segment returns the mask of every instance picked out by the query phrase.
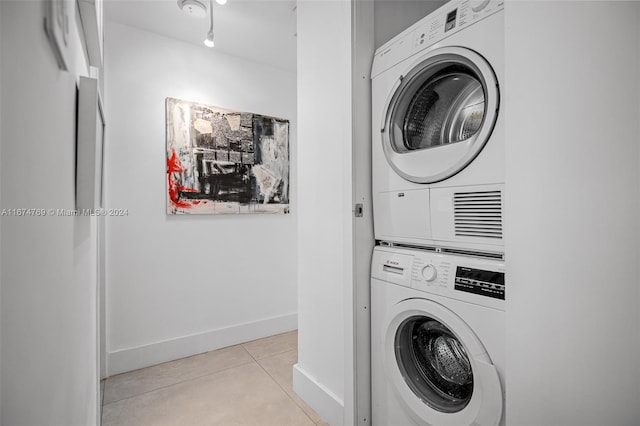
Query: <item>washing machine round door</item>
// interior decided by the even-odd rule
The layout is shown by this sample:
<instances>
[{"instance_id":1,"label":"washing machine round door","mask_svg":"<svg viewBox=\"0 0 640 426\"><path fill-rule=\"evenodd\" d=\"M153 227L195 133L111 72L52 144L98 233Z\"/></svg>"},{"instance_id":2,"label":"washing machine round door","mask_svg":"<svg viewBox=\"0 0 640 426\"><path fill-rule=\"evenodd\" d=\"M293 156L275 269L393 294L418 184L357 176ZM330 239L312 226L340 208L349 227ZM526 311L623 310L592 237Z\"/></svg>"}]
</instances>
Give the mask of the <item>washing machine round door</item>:
<instances>
[{"instance_id":1,"label":"washing machine round door","mask_svg":"<svg viewBox=\"0 0 640 426\"><path fill-rule=\"evenodd\" d=\"M384 153L391 167L404 179L418 183L431 183L444 180L460 172L477 156L489 139L498 116L499 98L498 82L490 65L482 56L468 49L457 47L446 47L430 51L413 64L397 81L388 98L382 120L382 140Z\"/></svg>"},{"instance_id":2,"label":"washing machine round door","mask_svg":"<svg viewBox=\"0 0 640 426\"><path fill-rule=\"evenodd\" d=\"M396 305L391 314L385 339L385 367L387 375L399 399L416 422L424 425L443 426L476 425L481 426L498 425L502 416L502 389L496 368L492 364L484 347L466 323L451 311L437 303L426 299L408 299Z\"/></svg>"}]
</instances>

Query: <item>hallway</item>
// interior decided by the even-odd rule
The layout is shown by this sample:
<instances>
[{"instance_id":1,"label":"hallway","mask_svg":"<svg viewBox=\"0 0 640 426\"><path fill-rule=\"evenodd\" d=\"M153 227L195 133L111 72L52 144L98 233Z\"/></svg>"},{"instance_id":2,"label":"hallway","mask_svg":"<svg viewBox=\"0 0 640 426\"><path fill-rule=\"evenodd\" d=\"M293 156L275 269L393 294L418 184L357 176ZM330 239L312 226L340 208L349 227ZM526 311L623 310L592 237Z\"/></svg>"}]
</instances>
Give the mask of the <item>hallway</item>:
<instances>
[{"instance_id":1,"label":"hallway","mask_svg":"<svg viewBox=\"0 0 640 426\"><path fill-rule=\"evenodd\" d=\"M242 344L114 376L103 381L103 407L102 422L103 426L146 425L244 425L248 426L285 425L326 425L313 410L294 394L292 387L292 367L297 361L297 330Z\"/></svg>"}]
</instances>

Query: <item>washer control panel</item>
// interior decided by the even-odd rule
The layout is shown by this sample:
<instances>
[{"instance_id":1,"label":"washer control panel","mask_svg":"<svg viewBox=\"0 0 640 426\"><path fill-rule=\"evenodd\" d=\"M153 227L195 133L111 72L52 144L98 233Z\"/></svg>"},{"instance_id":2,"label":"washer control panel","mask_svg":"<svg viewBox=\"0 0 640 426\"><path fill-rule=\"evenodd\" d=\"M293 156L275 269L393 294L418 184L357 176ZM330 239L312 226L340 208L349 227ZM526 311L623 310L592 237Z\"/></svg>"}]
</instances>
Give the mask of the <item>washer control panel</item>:
<instances>
[{"instance_id":1,"label":"washer control panel","mask_svg":"<svg viewBox=\"0 0 640 426\"><path fill-rule=\"evenodd\" d=\"M397 247L375 247L372 263L372 278L382 280L392 284L411 288L416 290L503 310L506 293L504 260L499 259L485 258L460 254L444 253L436 249L420 249Z\"/></svg>"},{"instance_id":2,"label":"washer control panel","mask_svg":"<svg viewBox=\"0 0 640 426\"><path fill-rule=\"evenodd\" d=\"M377 279L393 284L435 294L499 309L504 309L506 289L504 261L500 259L482 258L457 254L443 253L435 249L418 249L398 247L378 247L374 249L371 273L372 279Z\"/></svg>"}]
</instances>

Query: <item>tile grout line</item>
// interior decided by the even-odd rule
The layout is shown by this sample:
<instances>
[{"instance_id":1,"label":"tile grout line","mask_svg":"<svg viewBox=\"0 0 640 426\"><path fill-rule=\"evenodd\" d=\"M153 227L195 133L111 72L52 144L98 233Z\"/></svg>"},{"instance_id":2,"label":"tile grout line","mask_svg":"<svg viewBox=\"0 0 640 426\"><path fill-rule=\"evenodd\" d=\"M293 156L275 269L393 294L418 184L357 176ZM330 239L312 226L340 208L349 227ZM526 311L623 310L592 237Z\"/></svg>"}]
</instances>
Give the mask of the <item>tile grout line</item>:
<instances>
[{"instance_id":1,"label":"tile grout line","mask_svg":"<svg viewBox=\"0 0 640 426\"><path fill-rule=\"evenodd\" d=\"M313 425L317 425L317 424L296 401L292 398L284 387L266 370L258 360L256 360L256 362L260 367L271 379L277 386L281 388L284 393L289 399L291 401L295 404L311 422ZM286 352L281 352L283 353L288 352L290 351L284 351ZM273 356L277 355L279 354L273 354L275 355ZM264 359L268 358L270 357L264 357L266 358Z\"/></svg>"},{"instance_id":2,"label":"tile grout line","mask_svg":"<svg viewBox=\"0 0 640 426\"><path fill-rule=\"evenodd\" d=\"M254 363L259 364L254 360L225 368L217 371L204 374L184 380L143 392L113 401L109 402L105 405L103 401L103 407L112 404L116 403L139 396L147 394L172 387L181 384L196 380L205 377L213 375L235 368L248 365Z\"/></svg>"},{"instance_id":3,"label":"tile grout line","mask_svg":"<svg viewBox=\"0 0 640 426\"><path fill-rule=\"evenodd\" d=\"M249 354L252 358L256 361L263 358L268 358L272 356L278 355L293 350L297 350L297 333L298 329L282 333L276 335L254 340L248 342L240 343L239 346L242 346ZM296 334L296 344L295 348L290 349L268 355L261 358L257 358L252 354L250 350L245 347L245 345L262 340L272 338L270 337L280 336L286 334L292 333L295 332Z\"/></svg>"},{"instance_id":4,"label":"tile grout line","mask_svg":"<svg viewBox=\"0 0 640 426\"><path fill-rule=\"evenodd\" d=\"M251 355L251 357L257 361L259 359L265 358L269 358L276 355L281 355L286 352L289 352L298 350L297 347L292 349L286 349L280 352L276 352L269 354L269 355L258 358L254 357L252 353L248 349L244 347L245 343L242 343L239 345L243 347L245 351L249 352L249 355ZM246 343L250 343L252 342L248 342Z\"/></svg>"},{"instance_id":5,"label":"tile grout line","mask_svg":"<svg viewBox=\"0 0 640 426\"><path fill-rule=\"evenodd\" d=\"M244 343L239 345L249 354L249 356L256 362L258 361L250 351L246 348Z\"/></svg>"},{"instance_id":6,"label":"tile grout line","mask_svg":"<svg viewBox=\"0 0 640 426\"><path fill-rule=\"evenodd\" d=\"M273 356L280 355L284 353L289 352L293 350L297 350L297 348L287 349L280 352L278 352L272 353L267 356L259 357L261 358L256 358L249 350L244 347L244 344L240 344L249 354L256 362L260 359L264 359L269 358ZM251 342L246 342L249 343Z\"/></svg>"}]
</instances>

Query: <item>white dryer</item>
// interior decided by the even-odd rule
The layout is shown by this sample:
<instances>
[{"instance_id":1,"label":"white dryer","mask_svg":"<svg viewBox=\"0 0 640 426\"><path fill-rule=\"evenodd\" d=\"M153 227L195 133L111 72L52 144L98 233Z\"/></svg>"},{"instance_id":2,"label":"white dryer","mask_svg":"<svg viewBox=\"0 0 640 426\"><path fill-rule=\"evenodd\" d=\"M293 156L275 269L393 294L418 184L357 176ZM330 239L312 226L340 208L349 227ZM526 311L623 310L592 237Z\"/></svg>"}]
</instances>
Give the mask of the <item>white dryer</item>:
<instances>
[{"instance_id":1,"label":"white dryer","mask_svg":"<svg viewBox=\"0 0 640 426\"><path fill-rule=\"evenodd\" d=\"M455 0L446 4L409 28L376 51L372 67L373 183L375 236L377 240L428 246L447 246L491 252L503 252L502 229L502 203L504 188L504 121L500 109L504 56L503 0Z\"/></svg>"},{"instance_id":2,"label":"white dryer","mask_svg":"<svg viewBox=\"0 0 640 426\"><path fill-rule=\"evenodd\" d=\"M475 426L504 425L504 409L505 323L504 304L505 286L503 261L499 259L486 259L452 255L421 250L377 246L374 251L372 267L371 316L372 426L398 426L419 425L442 426Z\"/></svg>"}]
</instances>

